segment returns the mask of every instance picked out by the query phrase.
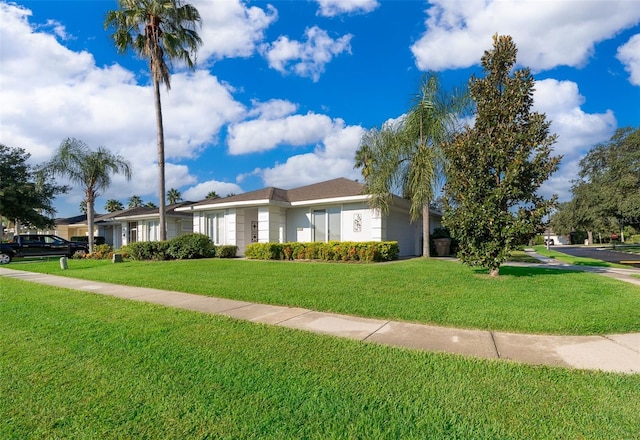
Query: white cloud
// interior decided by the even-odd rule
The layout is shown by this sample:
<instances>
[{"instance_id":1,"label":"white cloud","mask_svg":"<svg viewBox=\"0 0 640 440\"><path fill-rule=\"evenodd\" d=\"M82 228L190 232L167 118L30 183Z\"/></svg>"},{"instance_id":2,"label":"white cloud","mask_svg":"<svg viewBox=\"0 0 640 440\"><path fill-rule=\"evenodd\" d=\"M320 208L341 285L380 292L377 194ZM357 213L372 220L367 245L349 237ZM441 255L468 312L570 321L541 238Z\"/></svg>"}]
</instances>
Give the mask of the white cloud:
<instances>
[{"instance_id":1,"label":"white cloud","mask_svg":"<svg viewBox=\"0 0 640 440\"><path fill-rule=\"evenodd\" d=\"M621 30L636 24L640 18L640 9L635 1L606 1L602 0L556 1L542 2L538 0L487 0L483 2L472 2L460 0L433 0L427 10L426 31L411 48L420 70L439 70L468 67L477 64L484 51L492 46L491 37L495 33L512 35L519 50L518 63L531 67L533 71L550 69L557 66L583 66L593 53L595 44L612 37Z\"/></svg>"},{"instance_id":2,"label":"white cloud","mask_svg":"<svg viewBox=\"0 0 640 440\"><path fill-rule=\"evenodd\" d=\"M356 13L368 13L376 9L379 5L378 0L316 0L320 7L318 14L319 15L327 17L332 17L343 14Z\"/></svg>"},{"instance_id":3,"label":"white cloud","mask_svg":"<svg viewBox=\"0 0 640 440\"><path fill-rule=\"evenodd\" d=\"M313 82L318 82L320 75L325 71L325 65L338 55L344 52L351 53L350 43L352 35L348 34L333 40L324 29L314 26L305 30L305 41L290 40L287 36L281 36L274 42L263 46L262 51L268 62L270 67L282 73L293 73L298 76L312 78Z\"/></svg>"},{"instance_id":4,"label":"white cloud","mask_svg":"<svg viewBox=\"0 0 640 440\"><path fill-rule=\"evenodd\" d=\"M629 80L633 85L640 86L640 34L637 34L630 38L628 42L618 48L617 57L625 66L625 70L630 74Z\"/></svg>"},{"instance_id":5,"label":"white cloud","mask_svg":"<svg viewBox=\"0 0 640 440\"><path fill-rule=\"evenodd\" d=\"M298 109L298 105L289 101L281 99L274 99L264 102L252 101L253 106L246 116L251 117L259 117L265 119L278 119L289 115L293 113Z\"/></svg>"},{"instance_id":6,"label":"white cloud","mask_svg":"<svg viewBox=\"0 0 640 440\"><path fill-rule=\"evenodd\" d=\"M60 39L65 40L73 39L73 36L67 33L66 28L63 24L55 20L49 19L41 28L45 29L50 28Z\"/></svg>"},{"instance_id":7,"label":"white cloud","mask_svg":"<svg viewBox=\"0 0 640 440\"><path fill-rule=\"evenodd\" d=\"M320 141L334 129L334 123L329 116L312 113L304 115L292 115L276 119L257 119L230 125L228 131L227 141L229 146L229 153L234 155L265 151L270 150L281 144L296 146L312 145Z\"/></svg>"},{"instance_id":8,"label":"white cloud","mask_svg":"<svg viewBox=\"0 0 640 440\"><path fill-rule=\"evenodd\" d=\"M240 186L234 183L215 181L217 180L212 180L200 183L184 191L182 194L184 200L197 201L205 199L207 194L212 191L215 191L220 197L224 197L231 193L238 194L244 192Z\"/></svg>"},{"instance_id":9,"label":"white cloud","mask_svg":"<svg viewBox=\"0 0 640 440\"><path fill-rule=\"evenodd\" d=\"M267 5L264 10L256 6L248 7L239 0L213 1L208 0L193 0L193 5L199 10L202 20L202 29L198 31L203 43L198 52L198 57L203 60L211 59L215 61L227 57L248 57L254 54L257 45L263 41L265 31L271 24L277 20L277 12L273 6Z\"/></svg>"},{"instance_id":10,"label":"white cloud","mask_svg":"<svg viewBox=\"0 0 640 440\"><path fill-rule=\"evenodd\" d=\"M534 110L544 113L551 122L550 132L558 135L557 143L553 146L555 155L562 154L563 158L559 171L541 187L541 194L548 196L554 193L558 194L561 201L570 199L571 180L577 177L578 168L577 164L581 157L593 146L609 139L618 125L612 110L607 110L603 113L587 113L580 109L585 100L580 94L576 83L569 81L559 81L552 79L536 81L536 90L534 94Z\"/></svg>"},{"instance_id":11,"label":"white cloud","mask_svg":"<svg viewBox=\"0 0 640 440\"><path fill-rule=\"evenodd\" d=\"M344 177L354 179L361 179L360 173L353 168L355 154L365 129L359 126L344 126L341 120L323 140L322 145L318 146L314 152L289 157L284 164L277 164L273 167L254 171L254 174L261 175L266 186L274 186L282 188L290 188L314 183L339 177Z\"/></svg>"},{"instance_id":12,"label":"white cloud","mask_svg":"<svg viewBox=\"0 0 640 440\"><path fill-rule=\"evenodd\" d=\"M155 113L151 86L137 84L134 74L118 65L98 67L92 55L87 52L75 52L66 48L52 35L29 23L31 11L14 5L0 2L0 57L2 61L0 72L0 119L2 123L0 142L11 147L23 147L31 154L33 163L41 163L49 159L64 138L74 137L82 140L92 147L103 146L128 159L133 165L134 179L131 183L120 182L115 178L109 193L130 195L134 192L156 198L157 178L157 157ZM220 128L244 115L245 107L233 99L232 89L205 71L172 74L172 89L169 93L162 89L165 137L165 155L168 161L197 157L202 149L217 141ZM166 188L193 184L195 180L186 166L166 162ZM76 193L66 196L72 200L77 197ZM77 211L77 202L71 208ZM58 34L64 31L56 28Z\"/></svg>"}]
</instances>

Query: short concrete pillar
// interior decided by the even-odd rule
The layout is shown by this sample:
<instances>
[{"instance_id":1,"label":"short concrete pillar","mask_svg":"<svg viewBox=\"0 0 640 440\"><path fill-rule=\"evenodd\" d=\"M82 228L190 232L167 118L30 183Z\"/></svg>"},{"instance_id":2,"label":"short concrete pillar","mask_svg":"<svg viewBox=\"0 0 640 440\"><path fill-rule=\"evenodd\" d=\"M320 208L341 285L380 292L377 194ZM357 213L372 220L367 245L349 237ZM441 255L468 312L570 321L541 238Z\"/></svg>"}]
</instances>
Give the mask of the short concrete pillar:
<instances>
[{"instance_id":1,"label":"short concrete pillar","mask_svg":"<svg viewBox=\"0 0 640 440\"><path fill-rule=\"evenodd\" d=\"M113 254L112 258L112 262L115 263L119 263L123 261L122 256L121 254Z\"/></svg>"},{"instance_id":2,"label":"short concrete pillar","mask_svg":"<svg viewBox=\"0 0 640 440\"><path fill-rule=\"evenodd\" d=\"M61 257L60 260L60 266L62 270L67 270L68 268L68 261L67 257Z\"/></svg>"}]
</instances>

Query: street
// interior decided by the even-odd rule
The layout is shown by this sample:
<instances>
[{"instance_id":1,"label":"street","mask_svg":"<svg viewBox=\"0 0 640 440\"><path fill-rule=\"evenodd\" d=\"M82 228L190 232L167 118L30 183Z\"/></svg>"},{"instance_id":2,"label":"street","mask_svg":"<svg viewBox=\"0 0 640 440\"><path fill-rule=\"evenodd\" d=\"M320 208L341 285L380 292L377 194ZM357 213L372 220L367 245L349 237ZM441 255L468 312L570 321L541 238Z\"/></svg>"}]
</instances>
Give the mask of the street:
<instances>
[{"instance_id":1,"label":"street","mask_svg":"<svg viewBox=\"0 0 640 440\"><path fill-rule=\"evenodd\" d=\"M634 261L639 262L629 265L633 267L640 268L640 255L611 250L611 248L602 248L574 246L552 246L553 250L573 256L597 259L608 262L616 263L620 263L620 261Z\"/></svg>"}]
</instances>

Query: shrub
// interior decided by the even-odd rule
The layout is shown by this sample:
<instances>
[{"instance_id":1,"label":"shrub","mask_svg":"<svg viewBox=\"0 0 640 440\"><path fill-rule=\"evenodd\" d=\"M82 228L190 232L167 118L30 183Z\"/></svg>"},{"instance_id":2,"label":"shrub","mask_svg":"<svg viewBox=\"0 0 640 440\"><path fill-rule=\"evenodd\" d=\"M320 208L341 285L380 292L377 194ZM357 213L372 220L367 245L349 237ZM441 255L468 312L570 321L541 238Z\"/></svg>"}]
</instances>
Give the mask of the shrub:
<instances>
[{"instance_id":1,"label":"shrub","mask_svg":"<svg viewBox=\"0 0 640 440\"><path fill-rule=\"evenodd\" d=\"M215 256L215 248L208 236L200 233L192 233L179 236L169 241L167 252L170 257L176 259L188 259L209 258Z\"/></svg>"},{"instance_id":2,"label":"shrub","mask_svg":"<svg viewBox=\"0 0 640 440\"><path fill-rule=\"evenodd\" d=\"M245 252L245 257L250 259L273 260L283 259L283 251L282 244L276 243L252 243L246 247Z\"/></svg>"},{"instance_id":3,"label":"shrub","mask_svg":"<svg viewBox=\"0 0 640 440\"><path fill-rule=\"evenodd\" d=\"M84 257L87 259L98 259L96 260L105 259L110 259L113 254L113 250L111 246L107 244L95 245L93 253L88 254Z\"/></svg>"},{"instance_id":4,"label":"shrub","mask_svg":"<svg viewBox=\"0 0 640 440\"><path fill-rule=\"evenodd\" d=\"M334 261L341 261L345 262L354 261L370 262L377 261L389 261L397 259L399 253L398 242L344 242L332 241L327 243L319 242L302 243L298 242L278 243L252 243L245 249L245 257L251 259L275 260L286 259Z\"/></svg>"},{"instance_id":5,"label":"shrub","mask_svg":"<svg viewBox=\"0 0 640 440\"><path fill-rule=\"evenodd\" d=\"M537 235L532 239L530 241L530 245L534 246L539 245L543 245L545 242L545 237L544 237L541 235Z\"/></svg>"},{"instance_id":6,"label":"shrub","mask_svg":"<svg viewBox=\"0 0 640 440\"><path fill-rule=\"evenodd\" d=\"M219 246L215 246L215 256L219 258L235 258L237 254L238 248L237 246L231 245L223 245Z\"/></svg>"},{"instance_id":7,"label":"shrub","mask_svg":"<svg viewBox=\"0 0 640 440\"><path fill-rule=\"evenodd\" d=\"M394 241L395 242L381 242L377 247L379 251L378 261L390 261L398 259L399 249L398 243Z\"/></svg>"},{"instance_id":8,"label":"shrub","mask_svg":"<svg viewBox=\"0 0 640 440\"><path fill-rule=\"evenodd\" d=\"M123 248L123 252L130 258L136 260L167 260L169 257L168 252L169 242L163 241L156 241L152 242L135 242L129 244Z\"/></svg>"}]
</instances>

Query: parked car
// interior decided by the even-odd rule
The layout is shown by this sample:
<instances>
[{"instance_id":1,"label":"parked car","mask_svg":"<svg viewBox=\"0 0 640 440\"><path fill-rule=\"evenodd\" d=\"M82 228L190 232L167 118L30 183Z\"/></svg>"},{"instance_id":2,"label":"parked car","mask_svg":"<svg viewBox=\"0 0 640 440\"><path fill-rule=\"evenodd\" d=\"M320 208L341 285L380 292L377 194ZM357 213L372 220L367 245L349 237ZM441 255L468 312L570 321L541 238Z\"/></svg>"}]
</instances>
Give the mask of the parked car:
<instances>
[{"instance_id":1,"label":"parked car","mask_svg":"<svg viewBox=\"0 0 640 440\"><path fill-rule=\"evenodd\" d=\"M22 234L14 236L12 242L0 244L0 264L7 264L17 257L25 258L32 257L55 256L64 256L71 257L77 252L84 253L88 253L88 243L69 241L55 235L47 234Z\"/></svg>"},{"instance_id":2,"label":"parked car","mask_svg":"<svg viewBox=\"0 0 640 440\"><path fill-rule=\"evenodd\" d=\"M554 245L555 243L554 239L545 239L544 242L545 245Z\"/></svg>"}]
</instances>

